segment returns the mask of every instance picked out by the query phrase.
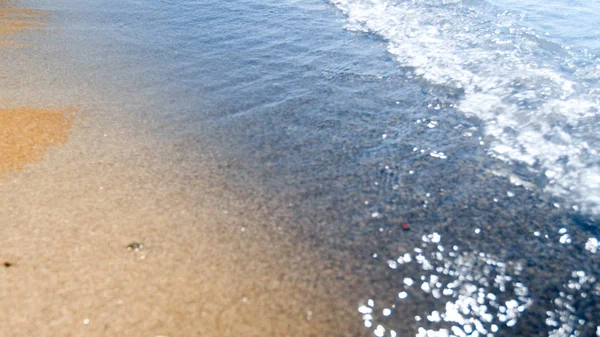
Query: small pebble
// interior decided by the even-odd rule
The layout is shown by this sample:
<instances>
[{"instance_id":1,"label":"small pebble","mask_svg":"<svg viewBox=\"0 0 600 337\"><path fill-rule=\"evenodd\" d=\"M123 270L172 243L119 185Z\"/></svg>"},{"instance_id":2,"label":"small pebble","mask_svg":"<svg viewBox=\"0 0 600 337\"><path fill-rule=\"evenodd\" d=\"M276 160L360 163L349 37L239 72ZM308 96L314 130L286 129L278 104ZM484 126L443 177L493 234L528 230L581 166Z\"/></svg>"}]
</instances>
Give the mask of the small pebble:
<instances>
[{"instance_id":1,"label":"small pebble","mask_svg":"<svg viewBox=\"0 0 600 337\"><path fill-rule=\"evenodd\" d=\"M126 246L126 247L128 251L132 251L137 252L143 249L144 247L145 246L141 243L135 242L131 242L131 243Z\"/></svg>"}]
</instances>

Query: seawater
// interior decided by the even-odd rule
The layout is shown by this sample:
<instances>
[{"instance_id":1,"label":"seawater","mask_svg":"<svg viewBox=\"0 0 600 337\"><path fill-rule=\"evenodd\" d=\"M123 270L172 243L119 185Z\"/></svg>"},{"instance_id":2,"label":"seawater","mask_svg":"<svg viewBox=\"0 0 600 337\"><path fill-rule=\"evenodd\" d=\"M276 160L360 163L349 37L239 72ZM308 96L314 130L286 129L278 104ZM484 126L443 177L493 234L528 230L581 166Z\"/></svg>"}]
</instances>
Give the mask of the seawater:
<instances>
[{"instance_id":1,"label":"seawater","mask_svg":"<svg viewBox=\"0 0 600 337\"><path fill-rule=\"evenodd\" d=\"M388 50L401 66L414 68L414 75L433 85L441 85L459 90L461 97L455 102L456 109L465 114L475 116L483 121L490 155L510 163L524 163L527 170L544 178L538 180L538 186L551 193L567 198L570 207L597 214L600 200L600 169L598 165L598 119L600 66L597 45L599 39L597 16L589 14L597 11L598 4L585 5L571 2L544 4L528 3L513 7L509 2L493 6L485 2L439 1L332 1L348 15L347 29L374 33L386 39Z\"/></svg>"}]
</instances>

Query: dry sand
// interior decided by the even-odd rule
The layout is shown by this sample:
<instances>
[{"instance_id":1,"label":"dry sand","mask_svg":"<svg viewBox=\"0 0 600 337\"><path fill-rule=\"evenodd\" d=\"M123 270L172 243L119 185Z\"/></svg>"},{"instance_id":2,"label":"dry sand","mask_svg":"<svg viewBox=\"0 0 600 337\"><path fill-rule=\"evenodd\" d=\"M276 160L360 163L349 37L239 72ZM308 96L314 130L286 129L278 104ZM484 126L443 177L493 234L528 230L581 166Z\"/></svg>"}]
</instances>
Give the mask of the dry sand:
<instances>
[{"instance_id":1,"label":"dry sand","mask_svg":"<svg viewBox=\"0 0 600 337\"><path fill-rule=\"evenodd\" d=\"M356 304L346 295L358 290L353 283L341 281L347 272L331 266L285 229L286 210L268 213L267 198L259 193L247 193L243 198L219 176L219 166L208 153L189 152L187 144L161 140L119 116L118 108L87 104L75 114L73 108L56 108L57 102L36 101L25 107L10 102L12 91L0 84L2 103L0 113L0 314L0 337L29 336L356 336L361 322L355 312ZM19 34L34 34L29 28L39 28L40 12L12 7L0 0L0 41L18 41ZM15 60L1 59L1 67L7 67ZM24 98L13 96L13 102L21 102ZM28 88L32 91L48 88Z\"/></svg>"}]
</instances>

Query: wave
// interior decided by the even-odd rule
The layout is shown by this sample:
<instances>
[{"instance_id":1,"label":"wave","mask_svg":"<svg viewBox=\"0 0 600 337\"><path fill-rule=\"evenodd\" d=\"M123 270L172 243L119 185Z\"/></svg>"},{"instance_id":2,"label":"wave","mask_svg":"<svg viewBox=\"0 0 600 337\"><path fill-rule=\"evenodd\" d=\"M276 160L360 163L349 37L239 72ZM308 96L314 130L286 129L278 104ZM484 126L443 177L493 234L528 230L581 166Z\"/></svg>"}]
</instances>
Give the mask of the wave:
<instances>
[{"instance_id":1,"label":"wave","mask_svg":"<svg viewBox=\"0 0 600 337\"><path fill-rule=\"evenodd\" d=\"M347 15L346 29L353 31L375 34L387 40L387 50L402 67L410 68L416 76L431 84L450 87L462 93L456 108L465 115L479 117L484 123L489 155L512 164L523 164L539 178L537 182L546 191L566 199L572 208L585 213L600 214L600 161L597 153L600 148L600 58L587 52L574 50L567 45L549 40L526 26L522 14L505 11L483 1L439 0L390 1L380 0L329 0Z\"/></svg>"}]
</instances>

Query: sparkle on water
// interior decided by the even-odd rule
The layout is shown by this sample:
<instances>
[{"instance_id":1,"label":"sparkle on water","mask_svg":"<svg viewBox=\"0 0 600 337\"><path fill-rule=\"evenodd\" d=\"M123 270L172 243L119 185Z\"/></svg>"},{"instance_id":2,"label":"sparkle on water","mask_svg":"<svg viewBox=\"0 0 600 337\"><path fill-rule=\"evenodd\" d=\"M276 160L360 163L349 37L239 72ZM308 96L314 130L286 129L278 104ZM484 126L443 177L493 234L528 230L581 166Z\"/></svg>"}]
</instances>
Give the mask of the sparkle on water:
<instances>
[{"instance_id":1,"label":"sparkle on water","mask_svg":"<svg viewBox=\"0 0 600 337\"><path fill-rule=\"evenodd\" d=\"M488 253L461 251L458 246L446 247L442 244L442 236L435 232L421 237L421 244L411 252L400 255L391 267L402 276L404 264L416 263L421 271L418 277L420 285L410 277L403 277L402 289L397 290L397 302L392 306L397 309L382 308L383 317L378 317L374 298L369 299L366 305L361 305L358 309L367 328L373 328L373 334L378 337L399 335L399 328L394 326L393 317L395 313L402 314L404 306L408 310L415 310L414 302L422 301L426 297L434 300L434 310L426 310L416 313L413 334L418 337L445 336L495 336L504 327L513 327L517 325L520 317L533 302L527 285L519 278L525 268L518 263L504 262ZM545 323L550 329L550 337L580 336L579 328L588 323L585 319L577 315L575 305L576 300L592 295L600 297L600 287L596 287L597 279L583 271L573 271L569 280L552 303L553 310L548 310ZM590 238L587 242L585 248L592 253L597 253L598 239ZM560 243L566 243L563 238L568 235L568 230L562 227L558 232L561 236Z\"/></svg>"},{"instance_id":2,"label":"sparkle on water","mask_svg":"<svg viewBox=\"0 0 600 337\"><path fill-rule=\"evenodd\" d=\"M456 246L449 250L441 244L443 238L437 233L422 236L422 248L415 248L414 260L421 268L421 286L412 288L414 281L410 278L404 278L404 287L398 294L398 298L403 301L409 301L412 294L423 293L414 298L420 298L425 294L434 298L436 310L421 313L415 320L421 325L417 328L416 336L465 336L474 332L484 335L489 335L501 325L514 326L522 312L531 304L528 288L525 284L513 280L523 268L519 265L502 262L490 255L484 253L462 252ZM375 302L371 299L371 307L361 306L358 311L363 314L363 319L366 327L377 326L373 333L377 336L383 336L389 329L390 335L396 331L376 322L371 312ZM405 254L397 259L406 263L412 263L412 258L407 260ZM399 312L403 309L400 301L397 305Z\"/></svg>"}]
</instances>

